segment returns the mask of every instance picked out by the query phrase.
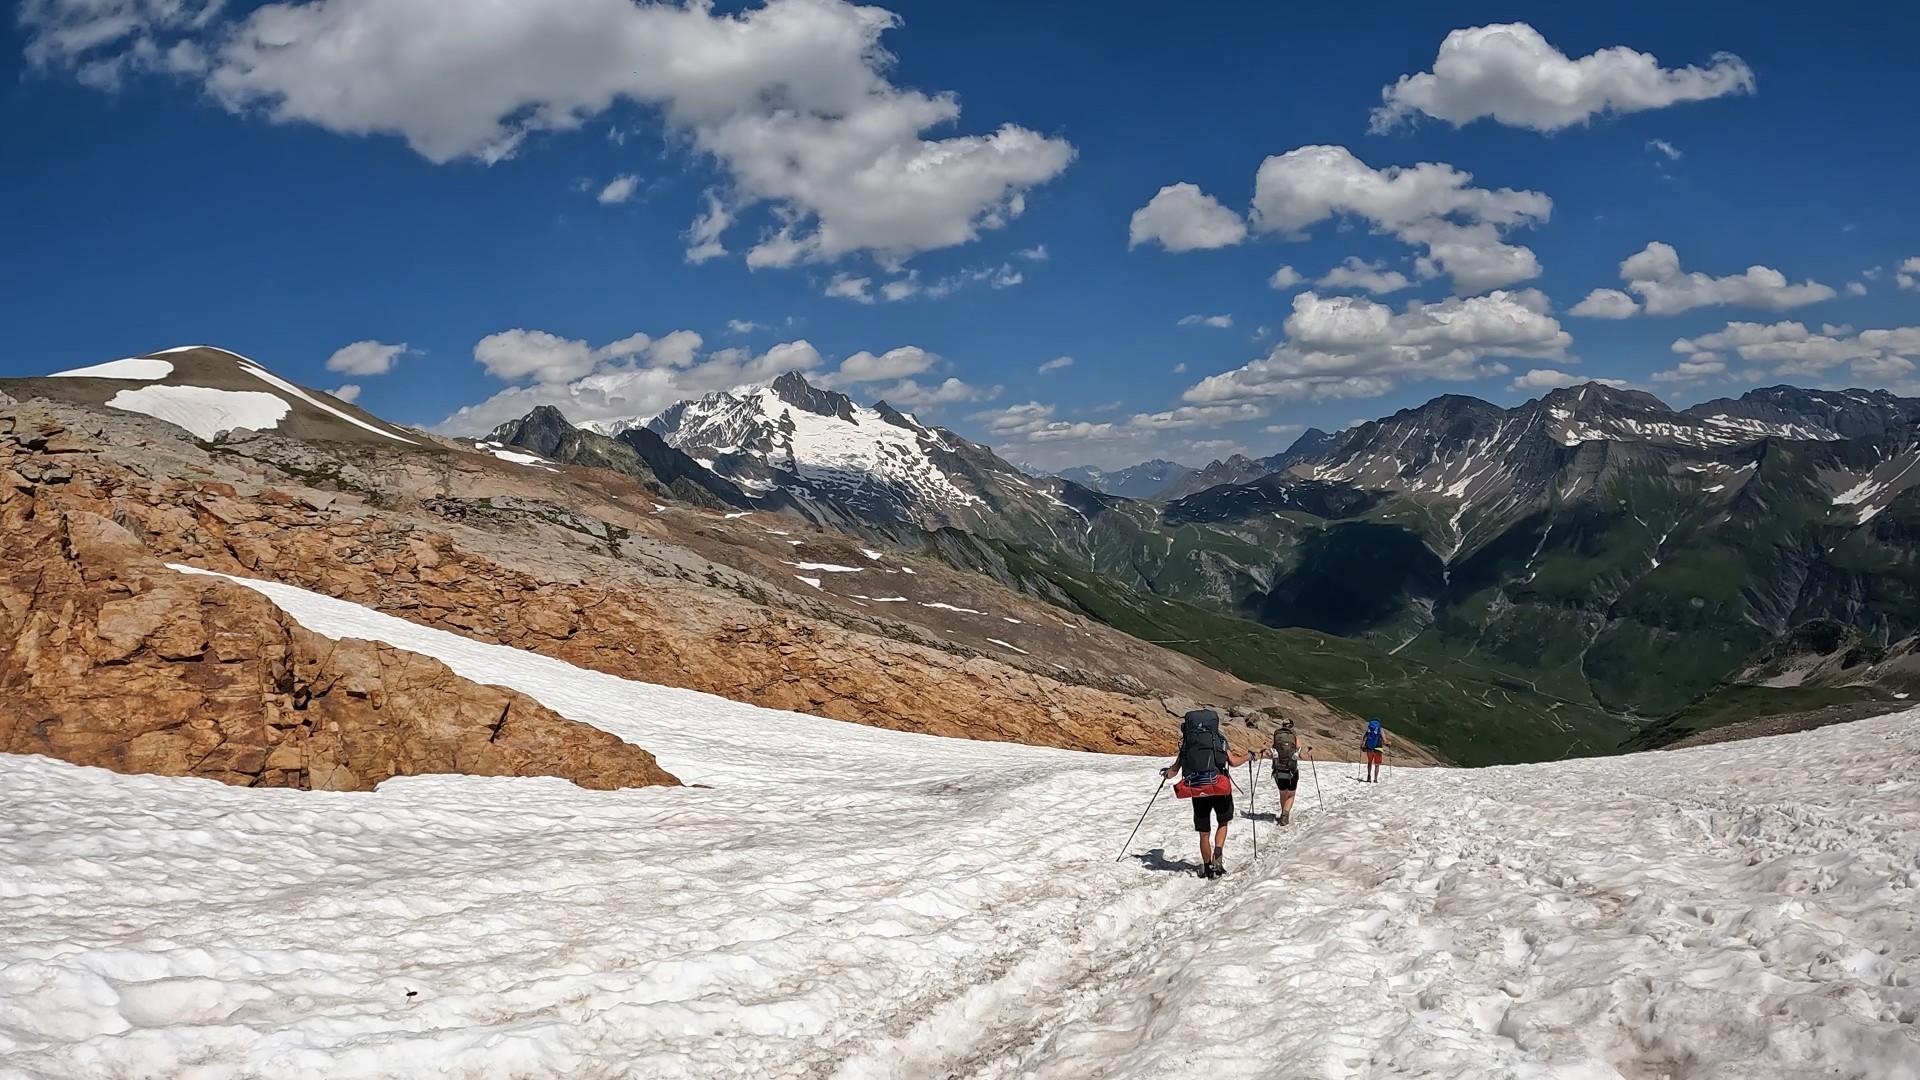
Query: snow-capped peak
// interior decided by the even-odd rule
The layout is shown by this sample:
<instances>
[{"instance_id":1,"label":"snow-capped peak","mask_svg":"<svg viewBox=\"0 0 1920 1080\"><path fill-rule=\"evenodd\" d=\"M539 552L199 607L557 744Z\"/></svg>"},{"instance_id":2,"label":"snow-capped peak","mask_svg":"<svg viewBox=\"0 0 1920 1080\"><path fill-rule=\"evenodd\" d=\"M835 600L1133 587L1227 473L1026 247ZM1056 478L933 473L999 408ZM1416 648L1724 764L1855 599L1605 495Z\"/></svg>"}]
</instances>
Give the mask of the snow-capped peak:
<instances>
[{"instance_id":1,"label":"snow-capped peak","mask_svg":"<svg viewBox=\"0 0 1920 1080\"><path fill-rule=\"evenodd\" d=\"M918 520L927 508L950 509L983 502L957 482L935 457L955 451L946 433L927 427L883 402L867 408L838 392L813 386L798 372L788 372L768 385L711 393L699 399L677 403L646 424L664 440L722 476L753 489L780 487L832 500L895 519Z\"/></svg>"}]
</instances>

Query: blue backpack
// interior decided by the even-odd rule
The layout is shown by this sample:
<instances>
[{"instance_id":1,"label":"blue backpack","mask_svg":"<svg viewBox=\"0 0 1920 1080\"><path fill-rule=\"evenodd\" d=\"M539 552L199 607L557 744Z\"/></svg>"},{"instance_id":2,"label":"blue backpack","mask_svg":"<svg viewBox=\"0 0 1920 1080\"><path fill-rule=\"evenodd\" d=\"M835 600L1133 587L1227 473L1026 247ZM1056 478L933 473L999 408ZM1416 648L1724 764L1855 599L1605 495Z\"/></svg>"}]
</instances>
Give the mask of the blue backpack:
<instances>
[{"instance_id":1,"label":"blue backpack","mask_svg":"<svg viewBox=\"0 0 1920 1080\"><path fill-rule=\"evenodd\" d=\"M1367 728L1363 743L1363 749L1367 751L1377 751L1383 746L1383 735L1381 721L1377 719L1370 719Z\"/></svg>"}]
</instances>

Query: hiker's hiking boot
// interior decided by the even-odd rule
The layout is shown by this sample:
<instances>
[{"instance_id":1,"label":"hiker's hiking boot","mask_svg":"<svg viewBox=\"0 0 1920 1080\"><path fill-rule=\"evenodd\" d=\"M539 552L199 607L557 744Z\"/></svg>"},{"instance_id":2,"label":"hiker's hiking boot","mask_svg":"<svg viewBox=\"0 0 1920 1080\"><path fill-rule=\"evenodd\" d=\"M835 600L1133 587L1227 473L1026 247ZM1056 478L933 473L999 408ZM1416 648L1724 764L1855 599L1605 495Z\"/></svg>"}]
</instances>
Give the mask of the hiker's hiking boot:
<instances>
[{"instance_id":1,"label":"hiker's hiking boot","mask_svg":"<svg viewBox=\"0 0 1920 1080\"><path fill-rule=\"evenodd\" d=\"M1290 810L1282 810L1279 816L1279 825L1286 826L1290 824Z\"/></svg>"}]
</instances>

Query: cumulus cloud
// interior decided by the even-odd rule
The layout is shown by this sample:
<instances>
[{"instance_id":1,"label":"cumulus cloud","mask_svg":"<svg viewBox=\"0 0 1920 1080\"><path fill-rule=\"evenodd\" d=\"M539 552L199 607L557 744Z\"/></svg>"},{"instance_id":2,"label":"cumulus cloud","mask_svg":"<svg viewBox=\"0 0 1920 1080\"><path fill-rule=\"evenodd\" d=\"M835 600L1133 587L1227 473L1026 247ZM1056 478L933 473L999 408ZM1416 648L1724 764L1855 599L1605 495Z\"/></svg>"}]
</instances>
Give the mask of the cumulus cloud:
<instances>
[{"instance_id":1,"label":"cumulus cloud","mask_svg":"<svg viewBox=\"0 0 1920 1080\"><path fill-rule=\"evenodd\" d=\"M1376 295L1384 295L1407 288L1410 282L1402 273L1386 268L1383 262L1362 260L1357 257L1349 256L1339 265L1331 269L1315 283L1321 286L1332 288L1357 288Z\"/></svg>"},{"instance_id":2,"label":"cumulus cloud","mask_svg":"<svg viewBox=\"0 0 1920 1080\"><path fill-rule=\"evenodd\" d=\"M730 319L727 324L728 332L737 335L743 335L767 328L764 324L748 320Z\"/></svg>"},{"instance_id":3,"label":"cumulus cloud","mask_svg":"<svg viewBox=\"0 0 1920 1080\"><path fill-rule=\"evenodd\" d=\"M674 402L716 391L765 382L789 370L812 372L824 365L820 353L805 340L777 344L758 354L737 347L704 352L702 337L693 331L678 330L656 338L641 332L602 346L537 330L515 329L488 335L475 345L474 358L494 377L523 384L503 389L482 402L459 409L434 429L445 434L481 434L542 404L557 406L571 421L652 416Z\"/></svg>"},{"instance_id":4,"label":"cumulus cloud","mask_svg":"<svg viewBox=\"0 0 1920 1080\"><path fill-rule=\"evenodd\" d=\"M1684 272L1676 248L1662 242L1650 242L1643 250L1620 263L1620 275L1628 290L1639 297L1642 309L1647 315L1668 315L1708 306L1731 306L1784 310L1834 298L1835 289L1811 280L1791 285L1781 271L1755 264L1742 273L1718 278L1699 272ZM1615 312L1622 311L1617 290L1597 290L1581 303L1585 305L1603 294L1612 294L1599 302ZM1620 318L1633 313L1628 311L1606 316Z\"/></svg>"},{"instance_id":5,"label":"cumulus cloud","mask_svg":"<svg viewBox=\"0 0 1920 1080\"><path fill-rule=\"evenodd\" d=\"M1895 276L1897 288L1909 290L1920 290L1920 257L1909 257L1899 264Z\"/></svg>"},{"instance_id":6,"label":"cumulus cloud","mask_svg":"<svg viewBox=\"0 0 1920 1080\"><path fill-rule=\"evenodd\" d=\"M1656 382L1675 383L1692 383L1723 376L1727 370L1726 364L1718 355L1707 352L1693 354L1674 368L1656 373L1652 377Z\"/></svg>"},{"instance_id":7,"label":"cumulus cloud","mask_svg":"<svg viewBox=\"0 0 1920 1080\"><path fill-rule=\"evenodd\" d=\"M998 396L1003 388L999 386L981 387L969 384L956 377L949 377L937 383L926 385L912 379L905 379L876 391L877 397L893 405L914 408L922 408L957 403L984 401Z\"/></svg>"},{"instance_id":8,"label":"cumulus cloud","mask_svg":"<svg viewBox=\"0 0 1920 1080\"><path fill-rule=\"evenodd\" d=\"M1755 91L1755 77L1746 63L1730 53L1716 53L1707 67L1662 68L1654 56L1622 46L1605 48L1578 59L1568 58L1527 23L1509 23L1461 29L1450 32L1440 45L1432 70L1405 76L1382 90L1382 105L1371 114L1371 131L1382 134L1420 114L1458 127L1486 117L1508 126L1548 132L1588 123L1594 116L1635 112Z\"/></svg>"},{"instance_id":9,"label":"cumulus cloud","mask_svg":"<svg viewBox=\"0 0 1920 1080\"><path fill-rule=\"evenodd\" d=\"M332 396L344 402L351 403L355 402L363 390L358 384L343 384L330 392Z\"/></svg>"},{"instance_id":10,"label":"cumulus cloud","mask_svg":"<svg viewBox=\"0 0 1920 1080\"><path fill-rule=\"evenodd\" d=\"M1423 277L1450 275L1457 293L1475 293L1536 277L1541 270L1531 249L1505 242L1503 230L1545 223L1551 215L1552 200L1538 192L1473 187L1471 175L1441 162L1373 169L1342 146L1306 146L1266 159L1257 173L1252 218L1254 229L1297 237L1315 225L1343 215L1365 220L1377 232L1426 250L1415 266Z\"/></svg>"},{"instance_id":11,"label":"cumulus cloud","mask_svg":"<svg viewBox=\"0 0 1920 1080\"><path fill-rule=\"evenodd\" d=\"M936 355L916 346L902 346L877 355L864 350L847 357L835 373L814 380L817 385L831 388L901 379L929 372L939 360Z\"/></svg>"},{"instance_id":12,"label":"cumulus cloud","mask_svg":"<svg viewBox=\"0 0 1920 1080\"><path fill-rule=\"evenodd\" d=\"M67 70L91 85L112 86L130 71L166 72L193 81L224 108L281 123L308 123L344 135L396 135L429 161L498 161L522 151L532 135L575 130L627 102L657 110L669 132L726 173L728 219L753 203L770 205L778 225L747 252L751 266L784 266L866 252L897 262L915 253L964 244L1022 214L1027 192L1061 174L1075 155L1070 143L1008 123L984 134L926 135L957 123L961 110L955 95L900 88L887 77L891 59L879 39L900 20L889 11L839 0L771 0L745 11L716 11L711 4L634 3L629 0L505 0L455 7L442 0L313 0L240 10L213 0L28 0L19 17L28 37L27 61L38 70ZM689 259L713 257L727 223L709 208L695 228Z\"/></svg>"},{"instance_id":13,"label":"cumulus cloud","mask_svg":"<svg viewBox=\"0 0 1920 1080\"><path fill-rule=\"evenodd\" d=\"M376 376L385 374L393 369L401 355L411 351L406 343L387 344L371 340L362 340L350 344L335 351L325 363L326 370L338 373L361 376Z\"/></svg>"},{"instance_id":14,"label":"cumulus cloud","mask_svg":"<svg viewBox=\"0 0 1920 1080\"><path fill-rule=\"evenodd\" d=\"M1038 244L1033 247L1016 251L1015 256L1026 261L1043 262L1050 258L1046 244Z\"/></svg>"},{"instance_id":15,"label":"cumulus cloud","mask_svg":"<svg viewBox=\"0 0 1920 1080\"><path fill-rule=\"evenodd\" d=\"M1668 161L1677 161L1684 156L1683 152L1666 140L1655 138L1646 141L1646 148L1664 155Z\"/></svg>"},{"instance_id":16,"label":"cumulus cloud","mask_svg":"<svg viewBox=\"0 0 1920 1080\"><path fill-rule=\"evenodd\" d=\"M1570 309L1570 314L1577 316L1610 319L1628 319L1639 312L1639 304L1632 296L1620 290L1608 288L1593 289L1585 298Z\"/></svg>"},{"instance_id":17,"label":"cumulus cloud","mask_svg":"<svg viewBox=\"0 0 1920 1080\"><path fill-rule=\"evenodd\" d=\"M823 292L826 296L852 300L864 304L872 304L876 301L871 289L871 279L863 276L856 276L842 272L833 275Z\"/></svg>"},{"instance_id":18,"label":"cumulus cloud","mask_svg":"<svg viewBox=\"0 0 1920 1080\"><path fill-rule=\"evenodd\" d=\"M1597 378L1568 373L1553 369L1534 369L1514 379L1510 385L1511 390L1521 392L1543 391L1590 383L1595 383L1618 388L1627 388L1632 385L1623 379Z\"/></svg>"},{"instance_id":19,"label":"cumulus cloud","mask_svg":"<svg viewBox=\"0 0 1920 1080\"><path fill-rule=\"evenodd\" d=\"M1306 278L1290 265L1282 265L1268 278L1268 286L1277 290L1287 290L1303 282Z\"/></svg>"},{"instance_id":20,"label":"cumulus cloud","mask_svg":"<svg viewBox=\"0 0 1920 1080\"><path fill-rule=\"evenodd\" d=\"M1868 291L1867 286L1862 282L1856 281L1845 284L1845 292L1850 296L1858 297L1866 295Z\"/></svg>"},{"instance_id":21,"label":"cumulus cloud","mask_svg":"<svg viewBox=\"0 0 1920 1080\"><path fill-rule=\"evenodd\" d=\"M688 263L696 265L726 255L728 251L722 239L724 232L732 225L734 218L733 212L719 195L711 190L703 192L704 209L695 218L683 236L688 245L683 256Z\"/></svg>"},{"instance_id":22,"label":"cumulus cloud","mask_svg":"<svg viewBox=\"0 0 1920 1080\"><path fill-rule=\"evenodd\" d=\"M632 174L622 174L611 181L601 190L597 197L597 201L604 205L623 203L632 199L638 187L638 177Z\"/></svg>"},{"instance_id":23,"label":"cumulus cloud","mask_svg":"<svg viewBox=\"0 0 1920 1080\"><path fill-rule=\"evenodd\" d=\"M995 290L1014 287L1024 283L1024 274L1009 263L1003 263L997 266L988 265L965 270L926 282L917 270L910 270L901 276L885 282L880 289L880 296L891 303L914 298L936 299L942 298L975 284L984 284Z\"/></svg>"},{"instance_id":24,"label":"cumulus cloud","mask_svg":"<svg viewBox=\"0 0 1920 1080\"><path fill-rule=\"evenodd\" d=\"M1037 368L1037 373L1043 375L1070 367L1075 363L1074 358L1070 356L1061 356L1043 363Z\"/></svg>"},{"instance_id":25,"label":"cumulus cloud","mask_svg":"<svg viewBox=\"0 0 1920 1080\"><path fill-rule=\"evenodd\" d=\"M1177 324L1183 326L1202 325L1214 328L1231 328L1233 324L1233 318L1231 314L1208 315L1190 314L1179 319Z\"/></svg>"},{"instance_id":26,"label":"cumulus cloud","mask_svg":"<svg viewBox=\"0 0 1920 1080\"><path fill-rule=\"evenodd\" d=\"M972 415L971 419L983 426L985 439L1028 460L1051 467L1084 463L1118 464L1140 460L1141 455L1199 459L1223 446L1237 446L1235 439L1193 438L1197 435L1213 435L1226 426L1258 421L1267 415L1264 407L1254 403L1186 405L1160 412L1134 414L1123 420L1104 421L1063 419L1054 405L1031 401Z\"/></svg>"},{"instance_id":27,"label":"cumulus cloud","mask_svg":"<svg viewBox=\"0 0 1920 1080\"><path fill-rule=\"evenodd\" d=\"M1378 302L1351 296L1323 297L1311 291L1298 294L1284 326L1285 336L1267 355L1228 372L1207 377L1184 391L1183 400L1196 404L1253 401L1375 397L1388 392L1398 382L1413 379L1468 380L1507 372L1497 357L1564 358L1573 340L1551 315L1549 298L1535 289L1431 302L1409 301L1399 313Z\"/></svg>"},{"instance_id":28,"label":"cumulus cloud","mask_svg":"<svg viewBox=\"0 0 1920 1080\"><path fill-rule=\"evenodd\" d=\"M1845 364L1851 379L1870 382L1902 381L1910 377L1920 356L1920 327L1860 330L1827 323L1814 330L1795 320L1773 323L1729 322L1718 332L1674 340L1670 349L1685 358L1680 367L1654 377L1663 381L1676 381L1689 365L1711 365L1730 352L1751 366L1753 377L1825 378L1831 370Z\"/></svg>"},{"instance_id":29,"label":"cumulus cloud","mask_svg":"<svg viewBox=\"0 0 1920 1080\"><path fill-rule=\"evenodd\" d=\"M1247 225L1240 215L1190 183L1177 183L1161 188L1147 205L1133 213L1129 229L1129 248L1155 243L1172 252L1213 249L1237 245L1247 237Z\"/></svg>"}]
</instances>

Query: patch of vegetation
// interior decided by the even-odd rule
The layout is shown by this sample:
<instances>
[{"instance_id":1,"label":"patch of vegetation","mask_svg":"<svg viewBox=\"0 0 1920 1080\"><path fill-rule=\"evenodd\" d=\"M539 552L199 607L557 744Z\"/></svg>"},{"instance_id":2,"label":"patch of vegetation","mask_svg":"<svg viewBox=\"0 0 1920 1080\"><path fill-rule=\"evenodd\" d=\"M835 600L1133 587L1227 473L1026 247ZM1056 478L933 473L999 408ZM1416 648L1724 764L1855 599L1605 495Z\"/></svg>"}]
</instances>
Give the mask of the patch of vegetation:
<instances>
[{"instance_id":1,"label":"patch of vegetation","mask_svg":"<svg viewBox=\"0 0 1920 1080\"><path fill-rule=\"evenodd\" d=\"M1656 749L1697 733L1739 722L1865 701L1894 701L1893 693L1876 686L1796 687L1772 687L1745 685L1725 685L1680 711L1643 729L1622 747L1627 750Z\"/></svg>"}]
</instances>

